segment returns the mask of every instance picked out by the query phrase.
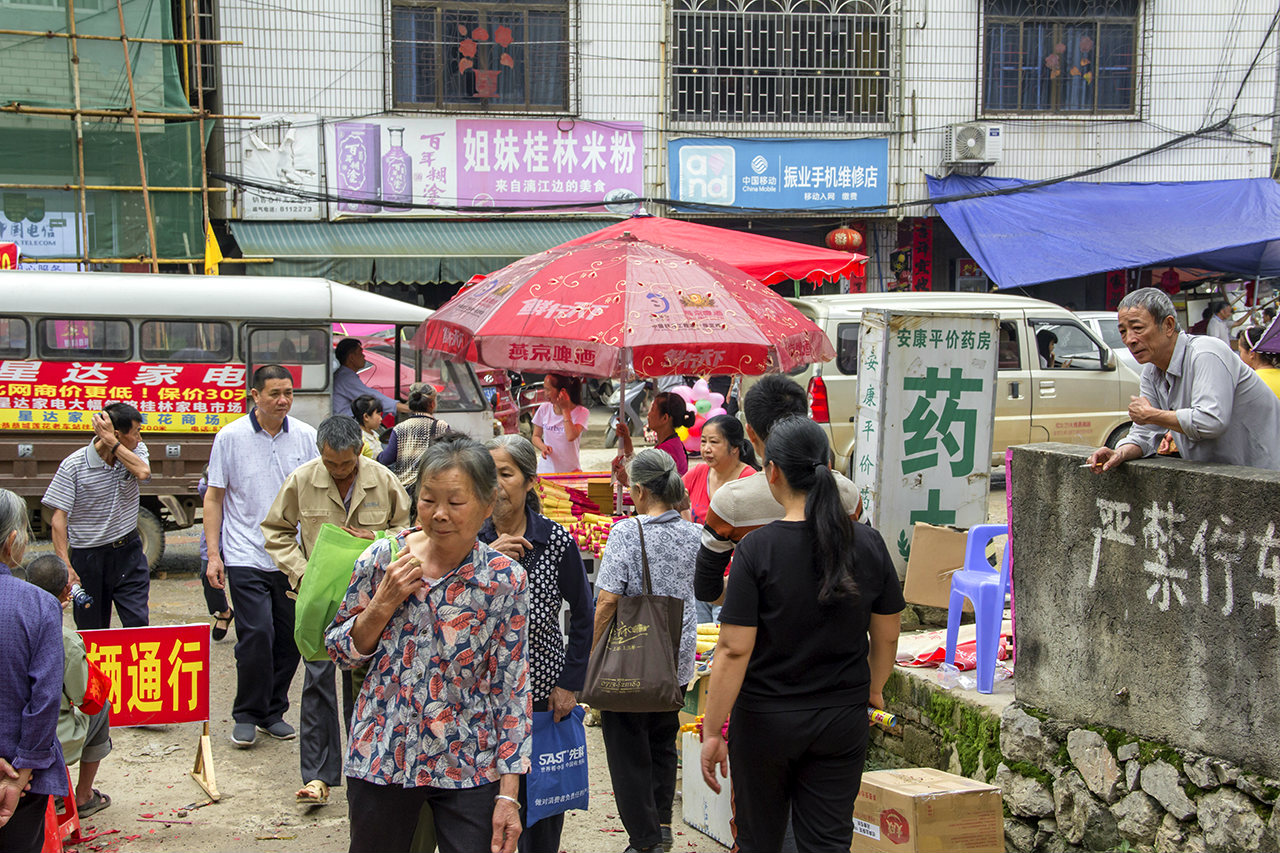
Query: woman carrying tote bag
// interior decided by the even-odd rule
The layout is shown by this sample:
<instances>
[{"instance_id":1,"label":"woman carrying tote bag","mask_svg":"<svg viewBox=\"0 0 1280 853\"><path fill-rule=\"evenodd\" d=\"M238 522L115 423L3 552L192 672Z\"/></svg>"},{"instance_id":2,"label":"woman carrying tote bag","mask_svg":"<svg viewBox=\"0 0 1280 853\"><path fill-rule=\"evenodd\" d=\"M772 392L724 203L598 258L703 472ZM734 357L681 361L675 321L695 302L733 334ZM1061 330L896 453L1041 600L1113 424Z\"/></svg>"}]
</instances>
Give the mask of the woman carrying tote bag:
<instances>
[{"instance_id":1,"label":"woman carrying tote bag","mask_svg":"<svg viewBox=\"0 0 1280 853\"><path fill-rule=\"evenodd\" d=\"M674 673L680 687L693 679L696 638L696 618L693 577L701 530L681 517L674 507L682 502L686 491L670 454L650 448L637 454L630 467L630 490L637 516L616 523L610 531L597 581L598 595L593 646L599 642L612 623L620 598L645 594L644 565L647 559L652 595L676 597L684 601ZM672 811L676 783L678 710L664 711L601 711L601 726L618 812L629 837L628 853L658 852L670 844Z\"/></svg>"}]
</instances>

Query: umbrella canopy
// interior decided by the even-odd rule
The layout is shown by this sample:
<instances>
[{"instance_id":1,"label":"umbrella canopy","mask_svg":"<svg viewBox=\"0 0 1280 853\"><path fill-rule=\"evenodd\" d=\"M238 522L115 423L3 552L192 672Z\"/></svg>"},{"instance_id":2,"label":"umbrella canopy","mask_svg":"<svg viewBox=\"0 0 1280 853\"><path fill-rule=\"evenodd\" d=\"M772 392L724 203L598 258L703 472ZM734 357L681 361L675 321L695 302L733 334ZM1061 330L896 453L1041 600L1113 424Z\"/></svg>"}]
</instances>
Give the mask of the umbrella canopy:
<instances>
[{"instance_id":1,"label":"umbrella canopy","mask_svg":"<svg viewBox=\"0 0 1280 853\"><path fill-rule=\"evenodd\" d=\"M457 295L420 327L413 343L420 348L496 367L594 376L653 377L680 374L758 374L790 370L800 365L834 358L834 348L820 329L781 297L738 269L708 257L629 237L551 249L500 269L475 286Z\"/></svg>"},{"instance_id":2,"label":"umbrella canopy","mask_svg":"<svg viewBox=\"0 0 1280 853\"><path fill-rule=\"evenodd\" d=\"M793 279L814 282L852 277L861 274L860 265L868 258L864 254L835 251L826 248L685 221L652 216L636 216L567 242L561 246L576 246L607 239L622 237L624 233L673 249L713 254L718 259L769 285Z\"/></svg>"}]
</instances>

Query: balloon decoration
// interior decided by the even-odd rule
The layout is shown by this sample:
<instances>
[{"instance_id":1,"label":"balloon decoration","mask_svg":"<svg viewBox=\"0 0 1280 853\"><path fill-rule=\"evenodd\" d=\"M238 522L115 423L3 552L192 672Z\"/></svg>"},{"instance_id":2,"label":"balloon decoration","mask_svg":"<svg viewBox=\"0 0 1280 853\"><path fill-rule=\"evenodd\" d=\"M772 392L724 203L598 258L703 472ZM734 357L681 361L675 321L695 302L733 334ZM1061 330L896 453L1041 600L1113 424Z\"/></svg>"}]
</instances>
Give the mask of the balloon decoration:
<instances>
[{"instance_id":1,"label":"balloon decoration","mask_svg":"<svg viewBox=\"0 0 1280 853\"><path fill-rule=\"evenodd\" d=\"M671 393L677 394L683 398L687 406L695 412L695 421L692 427L677 429L677 434L688 452L698 452L700 448L700 439L703 425L708 418L727 413L723 406L724 398L722 394L710 391L707 381L699 378L693 386L676 386L669 389Z\"/></svg>"}]
</instances>

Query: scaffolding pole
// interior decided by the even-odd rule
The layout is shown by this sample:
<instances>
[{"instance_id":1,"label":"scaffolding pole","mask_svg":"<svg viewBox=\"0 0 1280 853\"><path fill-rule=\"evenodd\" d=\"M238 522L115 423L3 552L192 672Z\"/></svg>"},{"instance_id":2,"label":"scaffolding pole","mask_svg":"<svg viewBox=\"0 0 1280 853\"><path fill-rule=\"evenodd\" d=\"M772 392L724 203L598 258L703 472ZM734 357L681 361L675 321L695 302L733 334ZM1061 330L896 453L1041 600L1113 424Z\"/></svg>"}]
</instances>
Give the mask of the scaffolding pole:
<instances>
[{"instance_id":1,"label":"scaffolding pole","mask_svg":"<svg viewBox=\"0 0 1280 853\"><path fill-rule=\"evenodd\" d=\"M71 37L68 42L71 55L74 103L76 113L74 117L77 166L79 189L78 195L80 218L79 226L81 253L87 270L90 253L87 208L86 174L85 169L83 122L79 67L78 42L76 38L75 7L74 0L68 0L68 32Z\"/></svg>"},{"instance_id":2,"label":"scaffolding pole","mask_svg":"<svg viewBox=\"0 0 1280 853\"><path fill-rule=\"evenodd\" d=\"M120 258L89 258L87 263L100 264L150 263L152 259L145 256L135 256ZM87 262L81 257L33 257L28 259L33 262L50 263L82 263ZM189 258L161 258L154 260L157 263L180 265L203 264L203 257ZM246 264L273 263L275 258L224 258L223 263L232 264Z\"/></svg>"},{"instance_id":3,"label":"scaffolding pole","mask_svg":"<svg viewBox=\"0 0 1280 853\"><path fill-rule=\"evenodd\" d=\"M94 191L139 192L144 188L137 185L99 185L77 184L42 184L20 183L0 183L0 189L17 189L59 191L70 191L78 189ZM165 192L172 192L195 193L202 191L202 187L195 186L185 187L176 187L158 186L149 188L152 193ZM207 192L227 192L226 188L210 187Z\"/></svg>"},{"instance_id":4,"label":"scaffolding pole","mask_svg":"<svg viewBox=\"0 0 1280 853\"><path fill-rule=\"evenodd\" d=\"M142 143L141 124L138 108L128 41L126 37L126 27L123 11L123 0L116 0L121 33L121 42L130 97L130 110L133 121L145 215L146 219L152 272L159 274L158 249L150 194L148 184L145 157Z\"/></svg>"},{"instance_id":5,"label":"scaffolding pole","mask_svg":"<svg viewBox=\"0 0 1280 853\"><path fill-rule=\"evenodd\" d=\"M131 37L124 34L120 37L89 34L80 34L76 35L54 31L35 31L4 29L0 29L0 35L11 35L50 38L63 38L93 40L100 40L116 42L122 39L127 42L143 44L182 44L190 41L186 39L166 39ZM211 44L242 46L244 42L234 41L206 41Z\"/></svg>"},{"instance_id":6,"label":"scaffolding pole","mask_svg":"<svg viewBox=\"0 0 1280 853\"><path fill-rule=\"evenodd\" d=\"M116 118L131 118L134 114L132 110L110 109L90 109L38 107L12 102L0 106L0 112L35 115L72 116L78 113L82 116ZM139 111L139 116L144 119L153 120L171 119L176 120L195 120L201 117L195 112L180 113ZM259 120L260 116L242 115L206 114L203 118L212 119Z\"/></svg>"},{"instance_id":7,"label":"scaffolding pole","mask_svg":"<svg viewBox=\"0 0 1280 853\"><path fill-rule=\"evenodd\" d=\"M200 115L198 133L199 138L202 212L202 236L205 236L205 252L206 258L208 253L208 237L211 227L209 215L209 195L207 161L205 138L205 114L203 68L203 33L200 26L199 9L199 0L193 0L190 4L192 27L188 36L194 37L195 71L195 85L197 96L197 108Z\"/></svg>"}]
</instances>

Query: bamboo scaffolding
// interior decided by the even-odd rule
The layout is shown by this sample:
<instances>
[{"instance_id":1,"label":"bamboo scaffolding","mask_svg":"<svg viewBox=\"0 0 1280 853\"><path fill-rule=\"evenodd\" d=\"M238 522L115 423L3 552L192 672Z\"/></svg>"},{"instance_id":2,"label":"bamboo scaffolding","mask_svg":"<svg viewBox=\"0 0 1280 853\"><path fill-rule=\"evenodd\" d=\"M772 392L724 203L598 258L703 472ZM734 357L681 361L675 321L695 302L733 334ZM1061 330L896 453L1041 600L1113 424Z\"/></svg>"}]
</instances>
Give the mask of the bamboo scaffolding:
<instances>
[{"instance_id":1,"label":"bamboo scaffolding","mask_svg":"<svg viewBox=\"0 0 1280 853\"><path fill-rule=\"evenodd\" d=\"M56 184L0 183L0 189L17 189L59 191L70 191L80 189L92 191L141 192L143 187L136 185ZM201 192L205 189L199 186L183 187L152 186L149 192L177 192L194 193ZM228 188L222 187L208 187L207 192L226 192Z\"/></svg>"},{"instance_id":2,"label":"bamboo scaffolding","mask_svg":"<svg viewBox=\"0 0 1280 853\"><path fill-rule=\"evenodd\" d=\"M133 114L132 110L112 109L83 109L27 106L19 103L0 104L0 112L7 112L19 114L63 116L79 115L93 117L131 118ZM196 120L202 117L196 112L178 113L139 111L139 116L144 119ZM221 120L226 119L258 121L262 116L214 114L210 113L202 116L206 119Z\"/></svg>"},{"instance_id":3,"label":"bamboo scaffolding","mask_svg":"<svg viewBox=\"0 0 1280 853\"><path fill-rule=\"evenodd\" d=\"M123 41L144 44L180 44L189 43L191 39L166 39L123 36L111 36L84 34L65 33L54 31L32 31L5 29L0 29L0 35L9 35L54 38L62 38L109 41ZM204 44L243 46L243 42L235 41L218 41L206 40Z\"/></svg>"},{"instance_id":4,"label":"bamboo scaffolding","mask_svg":"<svg viewBox=\"0 0 1280 853\"><path fill-rule=\"evenodd\" d=\"M79 66L78 42L75 37L75 7L74 0L68 0L68 31L72 37L68 43L71 54L71 59L75 114L73 118L75 127L77 168L79 187L78 197L80 218L80 241L81 251L86 263L90 253L87 208L83 122Z\"/></svg>"},{"instance_id":5,"label":"bamboo scaffolding","mask_svg":"<svg viewBox=\"0 0 1280 853\"><path fill-rule=\"evenodd\" d=\"M208 237L211 227L209 215L209 194L207 160L205 133L205 113L203 69L203 34L200 27L199 8L199 0L193 0L190 4L192 24L190 35L194 37L195 67L195 82L199 120L198 134L199 140L202 213L202 234L205 238L205 253L207 264L208 246ZM203 271L208 271L206 266Z\"/></svg>"},{"instance_id":6,"label":"bamboo scaffolding","mask_svg":"<svg viewBox=\"0 0 1280 853\"><path fill-rule=\"evenodd\" d=\"M142 142L141 126L128 42L125 36L126 26L123 11L123 0L116 0L121 34L121 42L129 91L130 103L135 135L145 216L147 221L147 226L152 272L159 274L158 247L147 177L146 164Z\"/></svg>"},{"instance_id":7,"label":"bamboo scaffolding","mask_svg":"<svg viewBox=\"0 0 1280 853\"><path fill-rule=\"evenodd\" d=\"M140 256L109 258L90 258L86 260L80 257L31 257L24 255L22 261L34 263L80 263L103 264L151 263L151 258L146 256ZM273 263L276 258L224 258L223 264L244 264ZM171 264L203 264L204 257L194 258L157 258L154 263Z\"/></svg>"}]
</instances>

